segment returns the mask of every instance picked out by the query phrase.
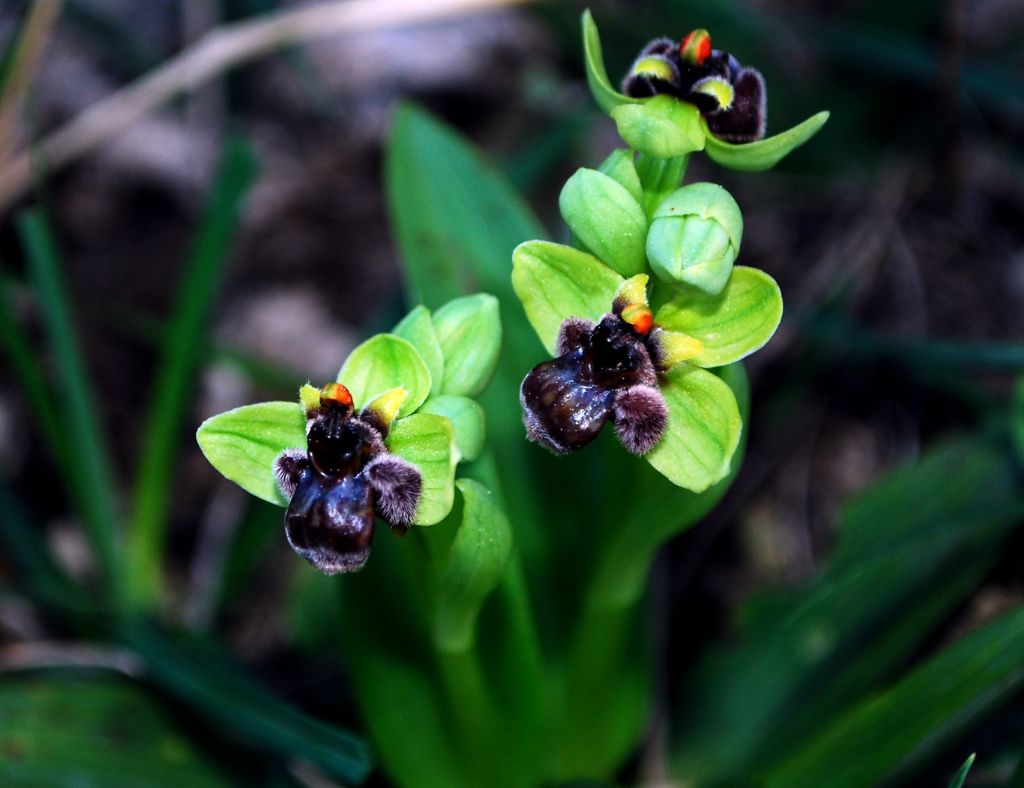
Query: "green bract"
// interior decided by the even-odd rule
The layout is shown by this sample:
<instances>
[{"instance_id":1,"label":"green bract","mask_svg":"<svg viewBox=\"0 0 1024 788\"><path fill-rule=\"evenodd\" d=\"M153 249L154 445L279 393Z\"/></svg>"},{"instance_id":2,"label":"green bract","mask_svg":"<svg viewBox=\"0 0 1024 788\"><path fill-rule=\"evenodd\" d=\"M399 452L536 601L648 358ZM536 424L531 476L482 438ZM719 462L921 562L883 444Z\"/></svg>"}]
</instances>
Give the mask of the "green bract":
<instances>
[{"instance_id":1,"label":"green bract","mask_svg":"<svg viewBox=\"0 0 1024 788\"><path fill-rule=\"evenodd\" d=\"M512 532L508 521L489 490L477 481L461 479L456 483L463 501L461 522L436 583L438 596L433 623L433 638L444 651L459 651L468 648L474 636L477 617L485 601L501 580L512 553Z\"/></svg>"},{"instance_id":2,"label":"green bract","mask_svg":"<svg viewBox=\"0 0 1024 788\"><path fill-rule=\"evenodd\" d=\"M728 280L741 243L743 223L739 206L723 187L709 183L695 183L678 189L662 201L653 216L645 248L654 273L665 283L690 285L710 294L719 293Z\"/></svg>"},{"instance_id":3,"label":"green bract","mask_svg":"<svg viewBox=\"0 0 1024 788\"><path fill-rule=\"evenodd\" d=\"M626 189L638 203L642 204L645 199L643 187L636 168L633 151L626 149L617 149L610 154L597 170L610 177Z\"/></svg>"},{"instance_id":4,"label":"green bract","mask_svg":"<svg viewBox=\"0 0 1024 788\"><path fill-rule=\"evenodd\" d=\"M625 187L612 177L596 170L581 168L567 181L560 194L559 205L563 218L576 237L593 253L625 278L644 271L646 266L645 240L647 232L647 218L641 202Z\"/></svg>"},{"instance_id":5,"label":"green bract","mask_svg":"<svg viewBox=\"0 0 1024 788\"><path fill-rule=\"evenodd\" d=\"M731 144L717 138L710 132L695 105L664 95L647 98L633 98L618 91L609 79L604 63L598 30L589 11L585 11L581 19L584 45L584 62L588 83L595 101L612 116L623 138L634 149L657 158L676 157L703 149L717 163L731 169L753 171L771 168L786 155L811 138L827 121L829 112L820 112L788 130L762 140L740 144Z\"/></svg>"},{"instance_id":6,"label":"green bract","mask_svg":"<svg viewBox=\"0 0 1024 788\"><path fill-rule=\"evenodd\" d=\"M483 409L462 394L476 394L485 387L493 370L501 341L496 300L485 294L454 300L432 315L425 307L416 307L397 325L393 334L376 335L353 350L342 366L337 380L350 390L356 410L375 402L402 401L385 440L388 450L419 468L423 485L414 523L427 526L443 520L453 506L455 468L460 459L475 459L482 449L485 431ZM306 416L299 402L267 402L240 407L209 418L197 430L197 440L205 456L217 470L251 494L282 507L288 505L278 490L272 463L284 449L306 449Z\"/></svg>"}]
</instances>

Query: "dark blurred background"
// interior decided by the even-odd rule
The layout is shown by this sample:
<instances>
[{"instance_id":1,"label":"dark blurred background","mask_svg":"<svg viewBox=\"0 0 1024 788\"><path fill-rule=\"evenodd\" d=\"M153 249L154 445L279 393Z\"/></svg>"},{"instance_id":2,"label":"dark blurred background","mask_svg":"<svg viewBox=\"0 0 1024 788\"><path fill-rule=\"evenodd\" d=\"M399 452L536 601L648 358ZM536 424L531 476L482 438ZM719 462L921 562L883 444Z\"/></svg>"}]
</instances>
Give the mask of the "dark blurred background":
<instances>
[{"instance_id":1,"label":"dark blurred background","mask_svg":"<svg viewBox=\"0 0 1024 788\"><path fill-rule=\"evenodd\" d=\"M833 113L823 132L768 174L733 173L695 155L687 179L720 181L736 196L747 221L740 261L765 269L779 281L787 303L784 324L769 346L749 360L754 403L746 463L732 492L709 518L675 542L660 565L658 586L672 686L710 637L728 637L732 610L753 589L809 579L831 551L840 503L944 436L981 428L1009 406L1024 339L1024 4L1018 0L750 0L746 2L592 2L609 71L616 80L648 38L707 27L715 44L762 70L768 85L769 135L825 108ZM557 191L577 166L594 166L619 142L612 123L594 106L583 77L577 1L497 8L393 29L385 22L373 29L281 48L184 93L12 197L0 213L0 261L11 278L15 317L38 331L12 216L27 205L45 204L58 240L86 359L121 474L128 477L136 461L159 341L206 192L227 135L240 134L255 148L261 168L244 210L214 315L209 360L198 379L173 490L169 563L173 584L166 615L189 628L214 629L282 695L313 711L346 706L345 686L325 681L335 666L302 652L302 622L288 618L289 589L300 564L279 538L279 510L256 504L209 468L189 435L210 414L264 398L290 398L295 381L332 379L343 356L364 336L391 326L407 307L383 189L382 150L397 101L416 101L470 138L525 195L556 239L566 236L557 212ZM301 4L272 0L66 0L30 79L26 112L1 140L0 154L40 139L221 26ZM10 367L0 364L0 474L28 505L71 574L89 575L88 555L62 496L52 494L52 466ZM928 649L1024 600L1021 541L1018 535L977 592L956 611ZM39 608L11 589L0 594L0 666L33 659L34 648L66 637ZM1 0L0 45L9 51L30 4ZM230 572L217 569L230 549Z\"/></svg>"}]
</instances>

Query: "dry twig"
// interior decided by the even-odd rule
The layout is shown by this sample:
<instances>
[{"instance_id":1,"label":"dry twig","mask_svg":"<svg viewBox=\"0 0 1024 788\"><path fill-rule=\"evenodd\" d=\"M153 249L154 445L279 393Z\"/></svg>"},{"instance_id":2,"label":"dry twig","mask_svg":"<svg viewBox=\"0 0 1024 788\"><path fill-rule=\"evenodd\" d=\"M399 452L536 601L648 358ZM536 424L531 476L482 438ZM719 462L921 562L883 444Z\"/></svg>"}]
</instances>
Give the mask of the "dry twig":
<instances>
[{"instance_id":1,"label":"dry twig","mask_svg":"<svg viewBox=\"0 0 1024 788\"><path fill-rule=\"evenodd\" d=\"M0 211L6 210L30 185L33 155L38 156L51 173L98 146L180 94L192 91L232 68L294 43L346 33L421 23L470 12L521 4L528 0L338 0L328 3L274 14L222 27L211 32L155 70L86 109L65 125L48 135L31 150L22 152L0 174Z\"/></svg>"}]
</instances>

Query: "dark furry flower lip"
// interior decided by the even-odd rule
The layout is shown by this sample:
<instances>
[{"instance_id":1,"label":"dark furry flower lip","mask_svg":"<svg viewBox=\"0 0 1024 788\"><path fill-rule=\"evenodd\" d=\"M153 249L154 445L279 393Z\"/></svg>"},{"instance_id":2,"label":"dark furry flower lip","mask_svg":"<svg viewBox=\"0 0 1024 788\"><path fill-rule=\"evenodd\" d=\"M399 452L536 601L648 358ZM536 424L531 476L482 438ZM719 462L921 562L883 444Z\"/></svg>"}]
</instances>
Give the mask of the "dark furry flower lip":
<instances>
[{"instance_id":1,"label":"dark furry flower lip","mask_svg":"<svg viewBox=\"0 0 1024 788\"><path fill-rule=\"evenodd\" d=\"M633 454L644 455L659 443L668 421L668 409L658 387L660 375L683 359L679 337L656 326L646 298L647 275L640 275L627 281L613 300L612 309L597 322L571 316L562 322L557 341L558 357L537 365L521 382L520 397L528 438L557 454L572 453L595 439L605 424L611 422L622 445ZM691 352L700 353L691 342Z\"/></svg>"},{"instance_id":2,"label":"dark furry flower lip","mask_svg":"<svg viewBox=\"0 0 1024 788\"><path fill-rule=\"evenodd\" d=\"M375 517L380 517L399 535L404 534L414 517L422 488L422 477L414 465L388 452L385 446L389 420L368 407L355 413L351 394L345 386L332 382L318 392L310 387L304 387L302 397L307 419L307 450L293 449L282 452L274 462L274 471L282 494L289 502L285 518L285 532L290 545L316 568L328 575L361 569L368 558L373 538ZM401 402L389 403L396 413Z\"/></svg>"},{"instance_id":3,"label":"dark furry flower lip","mask_svg":"<svg viewBox=\"0 0 1024 788\"><path fill-rule=\"evenodd\" d=\"M710 36L706 30L697 29L684 36L678 45L670 38L659 38L651 41L640 53L622 83L622 93L633 98L647 98L659 95L668 95L696 106L704 117L712 134L722 140L734 143L745 143L763 139L766 128L766 87L760 72L753 68L744 66L730 53L712 48Z\"/></svg>"}]
</instances>

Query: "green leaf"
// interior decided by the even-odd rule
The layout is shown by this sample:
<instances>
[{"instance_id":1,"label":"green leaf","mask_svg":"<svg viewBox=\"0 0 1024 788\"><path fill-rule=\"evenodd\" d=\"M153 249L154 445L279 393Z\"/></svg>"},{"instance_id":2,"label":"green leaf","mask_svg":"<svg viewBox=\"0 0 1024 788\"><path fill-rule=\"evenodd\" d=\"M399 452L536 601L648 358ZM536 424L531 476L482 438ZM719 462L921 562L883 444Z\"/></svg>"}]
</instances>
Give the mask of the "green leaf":
<instances>
[{"instance_id":1,"label":"green leaf","mask_svg":"<svg viewBox=\"0 0 1024 788\"><path fill-rule=\"evenodd\" d=\"M631 98L614 89L608 77L603 58L602 47L597 27L588 8L582 15L581 19L584 48L584 62L588 83L595 100L606 112L624 104L638 103L636 99Z\"/></svg>"},{"instance_id":2,"label":"green leaf","mask_svg":"<svg viewBox=\"0 0 1024 788\"><path fill-rule=\"evenodd\" d=\"M452 300L436 311L433 316L434 327L444 355L444 377L440 393L464 396L476 396L487 386L495 370L501 346L502 330L497 298L488 294L481 293Z\"/></svg>"},{"instance_id":3,"label":"green leaf","mask_svg":"<svg viewBox=\"0 0 1024 788\"><path fill-rule=\"evenodd\" d=\"M643 204L645 198L642 184L635 164L633 151L628 149L617 149L611 153L597 169L610 177L626 189L638 203Z\"/></svg>"},{"instance_id":4,"label":"green leaf","mask_svg":"<svg viewBox=\"0 0 1024 788\"><path fill-rule=\"evenodd\" d=\"M666 95L658 95L641 103L623 104L611 110L611 115L623 140L633 149L656 158L665 159L681 156L704 149L706 131L698 109L693 105Z\"/></svg>"},{"instance_id":5,"label":"green leaf","mask_svg":"<svg viewBox=\"0 0 1024 788\"><path fill-rule=\"evenodd\" d=\"M447 418L433 414L419 413L394 422L386 440L388 450L414 464L420 471L423 485L420 502L413 522L418 525L432 525L442 520L452 508L454 498L455 450L452 423Z\"/></svg>"},{"instance_id":6,"label":"green leaf","mask_svg":"<svg viewBox=\"0 0 1024 788\"><path fill-rule=\"evenodd\" d=\"M555 354L558 330L564 318L574 316L595 320L610 310L615 295L624 279L591 255L566 246L543 241L529 241L518 246L513 253L512 283L530 322L549 353Z\"/></svg>"},{"instance_id":7,"label":"green leaf","mask_svg":"<svg viewBox=\"0 0 1024 788\"><path fill-rule=\"evenodd\" d=\"M785 131L762 140L740 144L733 144L717 139L711 134L703 120L701 122L706 133L706 152L708 156L721 165L734 170L757 171L769 169L790 152L807 141L819 131L829 118L829 112L823 111L812 116L801 123Z\"/></svg>"},{"instance_id":8,"label":"green leaf","mask_svg":"<svg viewBox=\"0 0 1024 788\"><path fill-rule=\"evenodd\" d=\"M185 735L166 706L136 684L117 678L82 680L43 674L13 678L9 676L0 685L0 771L0 784L25 788L45 788L49 786L101 786L111 788L196 786L206 788L230 785L229 781Z\"/></svg>"},{"instance_id":9,"label":"green leaf","mask_svg":"<svg viewBox=\"0 0 1024 788\"><path fill-rule=\"evenodd\" d=\"M740 438L742 422L736 399L731 389L721 378L699 368L683 364L668 373L661 387L669 412L669 419L665 434L656 447L645 456L650 464L676 485L699 493L727 476Z\"/></svg>"},{"instance_id":10,"label":"green leaf","mask_svg":"<svg viewBox=\"0 0 1024 788\"><path fill-rule=\"evenodd\" d=\"M484 411L475 401L466 397L451 395L440 395L427 400L419 411L447 417L452 422L455 443L461 460L470 461L475 460L484 448L486 429Z\"/></svg>"},{"instance_id":11,"label":"green leaf","mask_svg":"<svg viewBox=\"0 0 1024 788\"><path fill-rule=\"evenodd\" d=\"M175 639L147 623L131 623L123 632L125 640L144 662L148 679L166 692L182 701L213 722L217 730L249 747L278 754L283 757L308 761L344 783L359 783L365 780L374 764L366 741L348 731L320 721L274 696L243 667L212 643L198 639Z\"/></svg>"},{"instance_id":12,"label":"green leaf","mask_svg":"<svg viewBox=\"0 0 1024 788\"><path fill-rule=\"evenodd\" d=\"M475 150L449 128L416 106L402 105L395 114L386 164L390 213L414 300L434 309L474 288L498 295L508 292L508 251L525 239L542 237L546 234L519 194Z\"/></svg>"},{"instance_id":13,"label":"green leaf","mask_svg":"<svg viewBox=\"0 0 1024 788\"><path fill-rule=\"evenodd\" d=\"M413 414L428 396L431 389L431 373L411 342L391 334L377 334L356 347L347 358L338 374L337 380L349 389L356 407L362 407L379 395L394 388L404 388L409 394L399 410L399 417Z\"/></svg>"},{"instance_id":14,"label":"green leaf","mask_svg":"<svg viewBox=\"0 0 1024 788\"><path fill-rule=\"evenodd\" d=\"M192 397L197 367L205 352L204 342L210 315L218 295L221 276L233 242L243 200L256 175L256 160L250 148L239 138L231 138L226 144L198 233L182 274L178 297L158 370L152 385L152 396L134 492L134 507L130 526L127 568L128 593L136 603L152 606L161 595L163 550L168 506L176 477L173 469L178 453L182 422Z\"/></svg>"},{"instance_id":15,"label":"green leaf","mask_svg":"<svg viewBox=\"0 0 1024 788\"><path fill-rule=\"evenodd\" d=\"M440 394L444 375L444 355L436 333L430 311L424 305L419 305L410 311L396 326L391 333L410 342L419 354L430 372L432 384L431 394Z\"/></svg>"},{"instance_id":16,"label":"green leaf","mask_svg":"<svg viewBox=\"0 0 1024 788\"><path fill-rule=\"evenodd\" d=\"M511 555L512 537L510 524L489 490L479 482L461 478L456 484L463 497L462 517L443 569L437 577L438 595L433 626L433 636L440 649L447 651L462 651L471 647L474 640L477 617L485 601L501 580Z\"/></svg>"},{"instance_id":17,"label":"green leaf","mask_svg":"<svg viewBox=\"0 0 1024 788\"><path fill-rule=\"evenodd\" d=\"M965 761L949 784L948 788L962 788L967 776L971 769L976 758L976 753L972 753Z\"/></svg>"},{"instance_id":18,"label":"green leaf","mask_svg":"<svg viewBox=\"0 0 1024 788\"><path fill-rule=\"evenodd\" d=\"M864 700L827 728L795 756L766 775L766 786L823 785L839 788L879 784L884 779L892 779L923 762L1024 687L1024 664L1019 657L1024 651L1024 608L1003 616L943 650L885 692Z\"/></svg>"},{"instance_id":19,"label":"green leaf","mask_svg":"<svg viewBox=\"0 0 1024 788\"><path fill-rule=\"evenodd\" d=\"M999 543L1020 520L1024 502L1015 469L1004 448L975 435L931 449L916 462L891 474L846 505L839 526L839 544L818 578L804 588L757 597L742 609L739 644L709 650L688 680L677 727L680 737L673 756L679 773L699 784L715 784L759 772L782 760L882 680L888 680L920 650L920 645L981 582L999 555Z\"/></svg>"},{"instance_id":20,"label":"green leaf","mask_svg":"<svg viewBox=\"0 0 1024 788\"><path fill-rule=\"evenodd\" d=\"M668 330L679 331L699 339L703 344L703 352L691 362L699 367L719 367L744 358L765 345L773 335L781 320L783 305L780 289L772 277L760 270L743 266L736 266L725 288L718 295L710 295L695 290L684 292L677 291L672 298L658 310L654 322Z\"/></svg>"},{"instance_id":21,"label":"green leaf","mask_svg":"<svg viewBox=\"0 0 1024 788\"><path fill-rule=\"evenodd\" d=\"M214 416L201 423L196 434L197 441L208 461L223 475L254 496L282 507L287 505L277 486L273 471L273 460L285 449L306 447L305 416L297 402L267 402L240 407Z\"/></svg>"},{"instance_id":22,"label":"green leaf","mask_svg":"<svg viewBox=\"0 0 1024 788\"><path fill-rule=\"evenodd\" d=\"M647 231L647 218L641 203L623 186L607 175L592 169L581 168L567 181L560 194L559 205L564 220L576 237L598 258L624 277L630 277L646 271L647 257L645 247Z\"/></svg>"},{"instance_id":23,"label":"green leaf","mask_svg":"<svg viewBox=\"0 0 1024 788\"><path fill-rule=\"evenodd\" d=\"M1024 463L1024 377L1018 379L1015 390L1011 415L1011 433L1017 453L1019 462Z\"/></svg>"}]
</instances>

